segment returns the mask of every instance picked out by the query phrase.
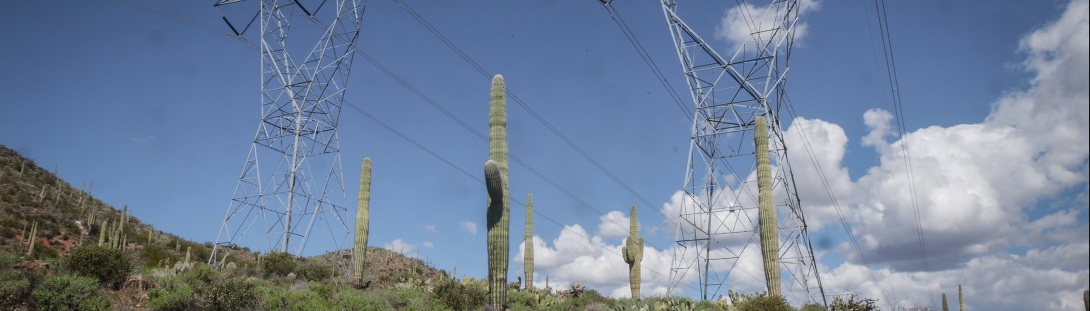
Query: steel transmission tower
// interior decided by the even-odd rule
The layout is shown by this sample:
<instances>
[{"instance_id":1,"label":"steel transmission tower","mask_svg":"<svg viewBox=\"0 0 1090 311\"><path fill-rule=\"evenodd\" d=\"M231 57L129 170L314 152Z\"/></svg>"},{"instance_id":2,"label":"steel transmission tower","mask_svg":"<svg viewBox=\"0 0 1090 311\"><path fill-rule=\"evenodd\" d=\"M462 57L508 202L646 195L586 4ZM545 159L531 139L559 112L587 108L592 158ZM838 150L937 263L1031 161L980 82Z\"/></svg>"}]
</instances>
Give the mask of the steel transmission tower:
<instances>
[{"instance_id":1,"label":"steel transmission tower","mask_svg":"<svg viewBox=\"0 0 1090 311\"><path fill-rule=\"evenodd\" d=\"M346 222L347 212L344 181L342 174L337 128L366 0L337 0L326 2L293 1L262 0L257 18L260 22L261 88L261 118L250 150L208 262L213 265L221 265L232 250L240 246L263 246L267 250L285 252L300 256L308 242L315 238L322 239L315 243L330 243L338 252L350 244L350 229ZM295 30L292 38L300 42L289 46L289 30ZM243 1L239 0L221 0L216 6ZM338 256L344 271L348 271L342 255ZM307 53L301 58L290 54L294 52ZM292 19L302 24L292 29Z\"/></svg>"},{"instance_id":2,"label":"steel transmission tower","mask_svg":"<svg viewBox=\"0 0 1090 311\"><path fill-rule=\"evenodd\" d=\"M743 43L737 43L729 59L723 57L678 15L678 0L660 0L696 107L684 189L686 196L680 209L669 288L671 292L684 283L698 280L701 299L712 299L725 293L735 280L754 278L764 283L763 270L739 271L743 258L756 259L759 267L761 255L757 224L758 202L754 137L755 118L763 116L768 120L769 145L773 169L773 192L778 213L779 251L783 297L799 302L825 301L784 143L784 134L781 129L780 113L789 104L784 89L795 25L798 19L800 0L774 0L766 6L754 6L741 1L735 15L748 25L749 38Z\"/></svg>"}]
</instances>

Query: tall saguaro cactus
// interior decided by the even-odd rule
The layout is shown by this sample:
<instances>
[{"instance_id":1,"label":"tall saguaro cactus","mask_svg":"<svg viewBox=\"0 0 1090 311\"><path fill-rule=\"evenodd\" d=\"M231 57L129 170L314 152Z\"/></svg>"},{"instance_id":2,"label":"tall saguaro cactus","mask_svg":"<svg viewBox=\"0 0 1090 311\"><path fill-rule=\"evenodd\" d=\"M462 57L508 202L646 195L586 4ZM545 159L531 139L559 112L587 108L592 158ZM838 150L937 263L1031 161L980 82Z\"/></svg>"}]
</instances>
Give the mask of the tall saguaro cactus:
<instances>
[{"instance_id":1,"label":"tall saguaro cactus","mask_svg":"<svg viewBox=\"0 0 1090 311\"><path fill-rule=\"evenodd\" d=\"M532 212L533 214L532 206L533 202L532 198L532 194L528 194L526 202L526 228L524 236L525 240L524 253L524 258L525 284L524 289L532 289L534 264L533 243L533 219Z\"/></svg>"},{"instance_id":2,"label":"tall saguaro cactus","mask_svg":"<svg viewBox=\"0 0 1090 311\"><path fill-rule=\"evenodd\" d=\"M365 158L362 163L356 220L356 225L355 242L353 254L353 261L352 280L354 285L358 287L363 285L364 260L365 260L369 229L369 208L371 173L371 159Z\"/></svg>"},{"instance_id":3,"label":"tall saguaro cactus","mask_svg":"<svg viewBox=\"0 0 1090 311\"><path fill-rule=\"evenodd\" d=\"M486 185L488 190L489 200L487 211L487 243L489 262L489 305L498 310L504 310L507 303L507 278L509 247L509 205L506 131L505 88L504 81L501 75L496 75L492 80L490 100L490 112L489 117L490 131L489 160L485 166Z\"/></svg>"},{"instance_id":4,"label":"tall saguaro cactus","mask_svg":"<svg viewBox=\"0 0 1090 311\"><path fill-rule=\"evenodd\" d=\"M945 311L949 311L949 310L946 293L942 293L941 299L942 306L942 310Z\"/></svg>"},{"instance_id":5,"label":"tall saguaro cactus","mask_svg":"<svg viewBox=\"0 0 1090 311\"><path fill-rule=\"evenodd\" d=\"M779 260L778 219L772 192L772 180L768 141L767 124L764 117L757 117L755 124L754 139L756 148L759 210L759 231L765 276L769 296L780 296L780 279Z\"/></svg>"},{"instance_id":6,"label":"tall saguaro cactus","mask_svg":"<svg viewBox=\"0 0 1090 311\"><path fill-rule=\"evenodd\" d=\"M626 263L630 266L630 286L632 294L632 298L636 299L640 299L641 264L643 253L644 238L638 236L638 225L636 205L632 204L630 214L630 234L626 241L626 245L622 247L622 254Z\"/></svg>"}]
</instances>

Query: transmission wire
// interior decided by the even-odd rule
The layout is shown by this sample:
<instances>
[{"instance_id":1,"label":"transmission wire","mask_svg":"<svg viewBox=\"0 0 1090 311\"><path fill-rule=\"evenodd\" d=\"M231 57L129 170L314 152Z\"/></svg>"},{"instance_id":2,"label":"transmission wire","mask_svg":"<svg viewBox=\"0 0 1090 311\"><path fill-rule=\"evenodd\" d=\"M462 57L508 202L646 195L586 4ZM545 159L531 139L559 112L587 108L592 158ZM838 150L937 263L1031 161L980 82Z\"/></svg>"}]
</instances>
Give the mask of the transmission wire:
<instances>
[{"instance_id":1,"label":"transmission wire","mask_svg":"<svg viewBox=\"0 0 1090 311\"><path fill-rule=\"evenodd\" d=\"M632 31L624 21L619 12L612 6L611 2L605 2L604 7L632 45L637 51L645 63L652 71L656 78L663 86L689 121L692 122L693 112L689 111L684 104L682 100L665 76L658 67Z\"/></svg>"},{"instance_id":2,"label":"transmission wire","mask_svg":"<svg viewBox=\"0 0 1090 311\"><path fill-rule=\"evenodd\" d=\"M653 208L654 205L637 193L630 187L622 181L553 126L523 101L515 95L509 88L505 93L512 99L557 136L586 159L629 192L664 219L674 225L678 224L657 209ZM468 63L489 80L493 76L477 63L417 13L402 0L394 0L403 9L432 33L442 41Z\"/></svg>"},{"instance_id":3,"label":"transmission wire","mask_svg":"<svg viewBox=\"0 0 1090 311\"><path fill-rule=\"evenodd\" d=\"M914 184L914 178L911 166L911 158L909 152L903 112L903 103L899 90L899 82L896 72L896 68L891 37L889 30L888 17L884 1L874 0L879 27L887 69L887 76L890 81L891 91L899 134L902 140L901 149L909 184L909 192L912 204L916 229L918 237L918 245L923 258L923 262L928 288L931 305L935 306L934 296L930 276L930 271L925 242L922 229L918 201ZM879 1L881 7L879 11Z\"/></svg>"},{"instance_id":4,"label":"transmission wire","mask_svg":"<svg viewBox=\"0 0 1090 311\"><path fill-rule=\"evenodd\" d=\"M342 98L343 103L396 135L406 141L439 160L480 183L485 184L485 181L472 174L422 145L351 103ZM146 10L150 12L162 15L231 37L238 38L246 43L250 48L257 48L244 39L202 24L194 22L156 10L141 6L122 0L114 0ZM603 249L619 256L620 254L584 235L573 231L569 232L586 239L589 242ZM390 76L403 83L415 93L429 101L429 103L435 103L428 98L410 85L409 85L391 72L389 72ZM533 210L533 213L541 217L562 228L565 226L537 210ZM376 62L367 55L358 50L354 50L360 55L371 62L384 71L389 71ZM551 180L545 178L524 163L516 159L516 161L542 178L551 183ZM660 272L647 267L641 267L664 278L669 278ZM525 207L525 203L513 198L509 200ZM436 104L436 108L438 108L445 113L450 113ZM454 119L462 123L460 119L450 115ZM653 248L658 248L650 243L646 243ZM574 199L586 205L586 203L576 198ZM480 132L472 131L479 136ZM692 289L696 289L689 285L684 284ZM566 190L560 189L570 195Z\"/></svg>"}]
</instances>

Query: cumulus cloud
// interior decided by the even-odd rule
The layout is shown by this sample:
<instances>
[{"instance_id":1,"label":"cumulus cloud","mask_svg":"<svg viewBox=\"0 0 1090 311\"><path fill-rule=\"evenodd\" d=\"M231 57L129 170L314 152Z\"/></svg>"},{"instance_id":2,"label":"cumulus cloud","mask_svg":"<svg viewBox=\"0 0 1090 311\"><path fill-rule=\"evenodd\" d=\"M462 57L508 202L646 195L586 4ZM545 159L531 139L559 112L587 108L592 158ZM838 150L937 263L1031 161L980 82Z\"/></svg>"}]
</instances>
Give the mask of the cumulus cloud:
<instances>
[{"instance_id":1,"label":"cumulus cloud","mask_svg":"<svg viewBox=\"0 0 1090 311\"><path fill-rule=\"evenodd\" d=\"M424 241L421 246L427 248L433 248L434 246L434 244L432 242L428 241Z\"/></svg>"},{"instance_id":2,"label":"cumulus cloud","mask_svg":"<svg viewBox=\"0 0 1090 311\"><path fill-rule=\"evenodd\" d=\"M463 221L460 223L462 230L463 230L472 234L475 235L477 232L478 225L476 223L467 221Z\"/></svg>"},{"instance_id":3,"label":"cumulus cloud","mask_svg":"<svg viewBox=\"0 0 1090 311\"><path fill-rule=\"evenodd\" d=\"M416 249L416 245L405 242L403 239L396 239L389 243L385 243L383 248L390 250L394 252L405 254L412 253Z\"/></svg>"},{"instance_id":4,"label":"cumulus cloud","mask_svg":"<svg viewBox=\"0 0 1090 311\"><path fill-rule=\"evenodd\" d=\"M615 239L623 239L629 235L630 218L625 216L625 214L619 211L610 211L610 212L599 217L601 222L598 226L598 234L604 237Z\"/></svg>"},{"instance_id":5,"label":"cumulus cloud","mask_svg":"<svg viewBox=\"0 0 1090 311\"><path fill-rule=\"evenodd\" d=\"M432 225L425 225L424 228L426 231L434 233L438 231L436 231L436 227L433 223Z\"/></svg>"},{"instance_id":6,"label":"cumulus cloud","mask_svg":"<svg viewBox=\"0 0 1090 311\"><path fill-rule=\"evenodd\" d=\"M716 27L715 38L727 41L736 49L748 42L760 41L767 45L769 41L774 45L783 38L784 33L776 33L768 31L780 26L784 21L782 15L784 2L773 2L775 5L755 5L748 3L740 3L737 7L733 7L726 10L720 22ZM798 16L820 9L820 3L815 0L799 0ZM795 31L794 39L799 40L806 35L808 26L806 22L800 20L794 26Z\"/></svg>"},{"instance_id":7,"label":"cumulus cloud","mask_svg":"<svg viewBox=\"0 0 1090 311\"><path fill-rule=\"evenodd\" d=\"M613 297L630 297L629 280L629 268L620 255L624 240L617 244L611 244L605 241L601 235L592 235L577 224L563 228L558 237L552 241L551 246L539 236L535 235L532 241L534 245L534 287L545 288L546 276L549 276L549 286L554 289L565 289L570 283L578 283ZM648 296L666 294L672 253L668 250L657 250L645 244L641 273L641 295ZM519 263L523 263L525 247L525 241L519 245L519 252L511 259ZM612 225L606 217L600 217L601 223ZM519 269L523 265L512 265ZM521 271L511 273L521 274Z\"/></svg>"},{"instance_id":8,"label":"cumulus cloud","mask_svg":"<svg viewBox=\"0 0 1090 311\"><path fill-rule=\"evenodd\" d=\"M1077 309L1080 289L1086 284L1088 271L1087 251L1089 227L1083 220L1088 211L1086 189L1074 200L1042 210L1035 206L1040 200L1051 199L1075 187L1087 187L1090 140L1090 95L1090 6L1086 0L1071 1L1064 13L1057 19L1025 36L1019 49L1028 56L1020 66L1031 76L1027 89L1010 91L993 103L991 113L980 123L928 127L898 135L891 124L892 114L876 108L863 114L863 122L870 130L859 142L878 151L880 163L853 182L842 162L849 140L840 126L820 120L800 118L791 121L784 138L811 233L839 223L839 217L829 193L834 195L846 221L851 225L870 264L883 268L874 272L892 302L901 306L931 303L917 236L917 219L927 247L934 293L953 291L959 282L977 296L973 309ZM852 246L846 243L831 251L847 257L846 263L834 268L822 267L827 291L858 291L869 297L881 297ZM665 215L678 215L681 207L699 201L725 208L748 198L740 194L744 185L735 191L692 197L677 191L663 207ZM752 227L752 222L738 221L723 213L715 213L718 222ZM906 158L910 160L918 214L911 196ZM738 41L742 36L721 25L723 39ZM738 286L749 286L744 275L731 276ZM738 17L729 12L722 25L731 25ZM1024 256L1008 250L1012 247L1024 249ZM750 264L742 253L739 265ZM715 240L726 244L746 242L727 240Z\"/></svg>"}]
</instances>

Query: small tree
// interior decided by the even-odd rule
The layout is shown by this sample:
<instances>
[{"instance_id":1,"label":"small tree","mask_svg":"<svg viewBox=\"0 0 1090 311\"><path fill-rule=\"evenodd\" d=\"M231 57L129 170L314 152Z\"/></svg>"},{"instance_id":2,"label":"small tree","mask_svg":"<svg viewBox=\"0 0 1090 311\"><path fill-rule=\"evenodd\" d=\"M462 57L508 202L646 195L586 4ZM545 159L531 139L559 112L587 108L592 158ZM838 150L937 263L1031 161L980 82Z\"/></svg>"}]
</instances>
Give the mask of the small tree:
<instances>
[{"instance_id":1,"label":"small tree","mask_svg":"<svg viewBox=\"0 0 1090 311\"><path fill-rule=\"evenodd\" d=\"M266 273L267 274L274 274L278 276L284 276L290 273L293 273L295 269L295 262L294 258L290 253L282 252L274 252L262 258L262 266Z\"/></svg>"},{"instance_id":2,"label":"small tree","mask_svg":"<svg viewBox=\"0 0 1090 311\"><path fill-rule=\"evenodd\" d=\"M63 265L76 274L82 276L95 278L102 284L115 288L123 282L133 268L133 264L128 256L123 250L90 245L75 248L69 256L63 260Z\"/></svg>"}]
</instances>

